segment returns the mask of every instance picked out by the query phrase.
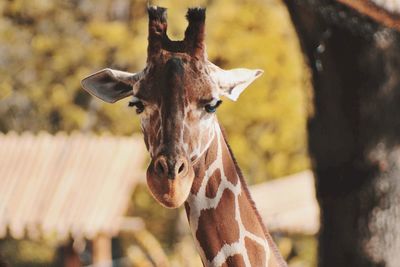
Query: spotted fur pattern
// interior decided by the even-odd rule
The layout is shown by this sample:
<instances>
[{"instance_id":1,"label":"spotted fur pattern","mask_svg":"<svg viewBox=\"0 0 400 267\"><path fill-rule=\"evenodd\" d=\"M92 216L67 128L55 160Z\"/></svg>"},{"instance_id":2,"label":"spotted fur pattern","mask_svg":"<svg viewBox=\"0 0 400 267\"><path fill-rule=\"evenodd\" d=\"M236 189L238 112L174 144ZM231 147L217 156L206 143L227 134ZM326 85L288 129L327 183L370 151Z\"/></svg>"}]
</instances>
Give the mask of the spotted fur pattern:
<instances>
[{"instance_id":1,"label":"spotted fur pattern","mask_svg":"<svg viewBox=\"0 0 400 267\"><path fill-rule=\"evenodd\" d=\"M237 261L229 266L237 266L238 261L242 261L245 266L265 266L270 257L270 250L261 225L253 211L245 193L236 171L223 137L219 128L218 122L214 126L215 136L212 145L217 147L211 150L217 155L211 155L215 159L206 166L204 177L196 177L196 183L200 183L200 187L189 195L187 202L187 209L190 226L203 262L207 266L219 267L226 263L228 258L238 254L242 256L238 259L230 261ZM213 197L207 197L207 188L214 182L216 170L219 174L220 180L213 189L215 191ZM256 254L251 254L246 249L252 246L256 248ZM214 246L206 240L210 238L223 240L213 240ZM250 220L253 224L245 226L244 220ZM229 171L224 165L226 161L230 161ZM222 232L226 236L219 236ZM207 229L209 232L202 232ZM207 226L198 225L200 223ZM221 219L220 222L215 219ZM210 231L211 227L215 229ZM223 205L223 209L219 208Z\"/></svg>"},{"instance_id":2,"label":"spotted fur pattern","mask_svg":"<svg viewBox=\"0 0 400 267\"><path fill-rule=\"evenodd\" d=\"M205 10L200 8L189 9L187 16L189 22L183 41L173 41L168 38L166 8L149 7L149 39L147 65L140 73L134 74L108 69L96 73L84 79L82 85L89 92L105 101L112 103L131 94L133 98L131 105L136 107L141 119L141 126L146 146L151 156L151 161L147 170L147 183L150 191L158 202L168 208L177 208L185 202L185 206L192 232L204 265L212 267L237 267L286 266L279 255L254 206L242 176L221 130L214 112L222 94L235 101L245 88L261 74L262 70L237 69L224 71L207 60L204 41Z\"/></svg>"}]
</instances>

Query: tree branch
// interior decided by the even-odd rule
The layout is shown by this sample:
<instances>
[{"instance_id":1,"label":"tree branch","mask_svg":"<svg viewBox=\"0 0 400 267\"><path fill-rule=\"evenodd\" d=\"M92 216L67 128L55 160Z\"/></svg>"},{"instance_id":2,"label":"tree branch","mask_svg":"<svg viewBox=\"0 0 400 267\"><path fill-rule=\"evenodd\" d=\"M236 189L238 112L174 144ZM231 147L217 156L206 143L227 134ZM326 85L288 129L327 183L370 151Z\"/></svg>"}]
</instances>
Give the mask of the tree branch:
<instances>
[{"instance_id":1,"label":"tree branch","mask_svg":"<svg viewBox=\"0 0 400 267\"><path fill-rule=\"evenodd\" d=\"M356 10L360 13L364 15L368 16L378 22L388 27L393 28L400 31L400 16L389 10L375 4L369 0L336 0L336 1Z\"/></svg>"}]
</instances>

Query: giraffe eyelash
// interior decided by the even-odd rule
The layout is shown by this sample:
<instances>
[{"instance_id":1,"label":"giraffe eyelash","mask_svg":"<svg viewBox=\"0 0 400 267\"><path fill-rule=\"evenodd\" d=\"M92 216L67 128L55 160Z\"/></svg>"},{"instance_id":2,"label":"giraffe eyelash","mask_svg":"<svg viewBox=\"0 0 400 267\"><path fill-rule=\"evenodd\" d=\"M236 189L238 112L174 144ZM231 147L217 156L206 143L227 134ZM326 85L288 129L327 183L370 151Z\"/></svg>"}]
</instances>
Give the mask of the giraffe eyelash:
<instances>
[{"instance_id":1,"label":"giraffe eyelash","mask_svg":"<svg viewBox=\"0 0 400 267\"><path fill-rule=\"evenodd\" d=\"M217 99L210 102L210 103L205 105L204 107L206 112L211 113L217 112L216 111L216 109L222 104L222 100Z\"/></svg>"},{"instance_id":2,"label":"giraffe eyelash","mask_svg":"<svg viewBox=\"0 0 400 267\"><path fill-rule=\"evenodd\" d=\"M129 108L130 107L136 107L136 113L139 114L143 112L145 107L142 101L135 97L128 103Z\"/></svg>"}]
</instances>

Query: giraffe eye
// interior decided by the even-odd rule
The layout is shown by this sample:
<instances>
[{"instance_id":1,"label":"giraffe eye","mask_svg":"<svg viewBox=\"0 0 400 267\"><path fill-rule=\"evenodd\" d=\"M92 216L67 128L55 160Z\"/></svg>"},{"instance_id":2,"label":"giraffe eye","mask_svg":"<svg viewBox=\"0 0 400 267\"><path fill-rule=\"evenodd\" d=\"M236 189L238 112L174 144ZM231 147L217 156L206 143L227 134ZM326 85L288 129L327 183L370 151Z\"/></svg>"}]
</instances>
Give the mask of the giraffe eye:
<instances>
[{"instance_id":1,"label":"giraffe eye","mask_svg":"<svg viewBox=\"0 0 400 267\"><path fill-rule=\"evenodd\" d=\"M222 102L222 100L218 100L214 101L208 104L206 104L204 108L205 108L206 112L210 113L214 113L218 107Z\"/></svg>"},{"instance_id":2,"label":"giraffe eye","mask_svg":"<svg viewBox=\"0 0 400 267\"><path fill-rule=\"evenodd\" d=\"M143 102L137 99L135 99L131 101L128 104L129 107L135 107L136 109L136 113L139 114L143 112L144 110L144 106Z\"/></svg>"}]
</instances>

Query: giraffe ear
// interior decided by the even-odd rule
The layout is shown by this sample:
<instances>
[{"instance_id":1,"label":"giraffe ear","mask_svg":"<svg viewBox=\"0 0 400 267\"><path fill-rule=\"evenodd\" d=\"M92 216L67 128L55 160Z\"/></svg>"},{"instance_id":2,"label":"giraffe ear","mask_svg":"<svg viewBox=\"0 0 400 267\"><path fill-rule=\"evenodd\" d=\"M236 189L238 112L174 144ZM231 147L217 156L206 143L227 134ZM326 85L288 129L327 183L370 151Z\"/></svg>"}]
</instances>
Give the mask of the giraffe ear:
<instances>
[{"instance_id":1,"label":"giraffe ear","mask_svg":"<svg viewBox=\"0 0 400 267\"><path fill-rule=\"evenodd\" d=\"M211 75L213 79L217 84L221 90L221 94L225 96L234 101L236 101L241 93L256 79L262 75L264 71L260 69L253 70L249 69L241 68L229 70L224 70L214 65L211 72Z\"/></svg>"},{"instance_id":2,"label":"giraffe ear","mask_svg":"<svg viewBox=\"0 0 400 267\"><path fill-rule=\"evenodd\" d=\"M121 99L129 96L133 94L132 87L141 77L141 73L132 73L115 70L107 68L95 73L83 79L81 82L82 87L88 92L104 101L109 103L113 103Z\"/></svg>"}]
</instances>

